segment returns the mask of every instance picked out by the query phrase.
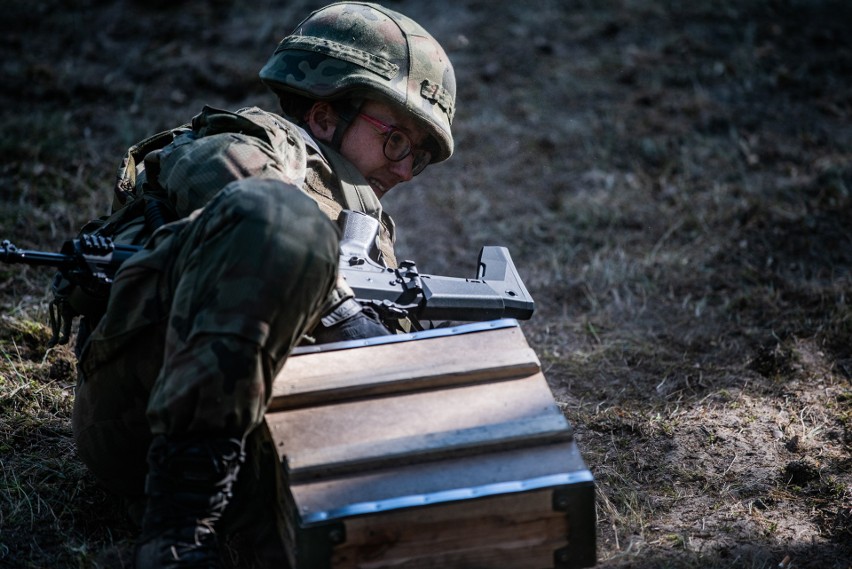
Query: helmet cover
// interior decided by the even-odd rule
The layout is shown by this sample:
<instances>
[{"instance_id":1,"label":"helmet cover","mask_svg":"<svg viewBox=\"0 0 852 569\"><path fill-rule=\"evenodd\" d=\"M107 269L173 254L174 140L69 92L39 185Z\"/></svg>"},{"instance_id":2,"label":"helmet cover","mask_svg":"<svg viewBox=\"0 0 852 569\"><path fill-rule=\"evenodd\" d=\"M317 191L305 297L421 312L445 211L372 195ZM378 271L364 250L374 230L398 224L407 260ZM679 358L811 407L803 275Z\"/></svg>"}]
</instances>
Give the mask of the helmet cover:
<instances>
[{"instance_id":1,"label":"helmet cover","mask_svg":"<svg viewBox=\"0 0 852 569\"><path fill-rule=\"evenodd\" d=\"M453 67L441 46L427 31L408 17L375 4L359 2L340 2L322 8L312 13L281 41L272 56L260 72L261 79L282 97L292 93L314 99L328 101L350 97L363 97L384 101L402 110L429 133L434 142L432 162L441 162L453 153L453 140L450 128L455 110L456 85Z\"/></svg>"}]
</instances>

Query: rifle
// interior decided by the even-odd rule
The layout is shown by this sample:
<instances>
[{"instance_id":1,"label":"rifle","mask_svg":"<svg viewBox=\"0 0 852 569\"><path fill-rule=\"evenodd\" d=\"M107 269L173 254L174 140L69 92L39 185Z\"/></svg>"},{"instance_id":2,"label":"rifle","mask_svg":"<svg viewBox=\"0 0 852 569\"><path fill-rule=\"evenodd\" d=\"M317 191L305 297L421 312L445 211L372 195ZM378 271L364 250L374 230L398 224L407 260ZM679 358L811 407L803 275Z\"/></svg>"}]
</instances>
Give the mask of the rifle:
<instances>
[{"instance_id":1,"label":"rifle","mask_svg":"<svg viewBox=\"0 0 852 569\"><path fill-rule=\"evenodd\" d=\"M506 247L488 246L481 248L477 265L477 276L472 279L420 274L414 262L406 260L400 263L398 268L389 268L377 262L378 248L376 242L379 229L379 221L364 213L344 209L337 220L342 230L339 271L353 290L357 300L365 305L374 307L380 315L401 311L403 316L409 316L419 320L487 321L503 318L530 319L534 310L534 303L518 273Z\"/></svg>"},{"instance_id":2,"label":"rifle","mask_svg":"<svg viewBox=\"0 0 852 569\"><path fill-rule=\"evenodd\" d=\"M382 318L410 317L419 320L487 321L503 318L530 319L534 310L534 303L523 283L506 248L490 246L483 247L480 252L476 279L420 274L414 262L405 260L395 269L380 264L377 243L379 221L363 213L346 210L337 219L342 231L339 271L353 290L356 298L363 305L373 307ZM99 317L105 309L110 286L120 265L142 247L114 243L109 237L84 233L79 238L66 241L58 253L19 249L8 240L0 242L0 262L54 267L59 270L53 284L55 292L67 302L54 300L51 306L51 323L54 333L53 343L66 343L70 332L70 323L75 315Z\"/></svg>"},{"instance_id":3,"label":"rifle","mask_svg":"<svg viewBox=\"0 0 852 569\"><path fill-rule=\"evenodd\" d=\"M115 274L120 265L141 248L141 247L116 244L109 238L97 235L83 234L80 238L66 241L58 253L19 249L7 239L0 242L0 261L7 263L20 263L35 266L48 266L57 268L68 280L98 296L106 296Z\"/></svg>"},{"instance_id":4,"label":"rifle","mask_svg":"<svg viewBox=\"0 0 852 569\"><path fill-rule=\"evenodd\" d=\"M53 334L47 346L68 343L74 316L80 315L93 317L96 321L105 310L111 284L118 268L141 248L137 246L116 244L110 238L91 234L82 234L79 238L66 241L58 253L19 249L7 239L0 242L0 262L54 267L59 270L53 282L54 298L49 307L51 326Z\"/></svg>"}]
</instances>

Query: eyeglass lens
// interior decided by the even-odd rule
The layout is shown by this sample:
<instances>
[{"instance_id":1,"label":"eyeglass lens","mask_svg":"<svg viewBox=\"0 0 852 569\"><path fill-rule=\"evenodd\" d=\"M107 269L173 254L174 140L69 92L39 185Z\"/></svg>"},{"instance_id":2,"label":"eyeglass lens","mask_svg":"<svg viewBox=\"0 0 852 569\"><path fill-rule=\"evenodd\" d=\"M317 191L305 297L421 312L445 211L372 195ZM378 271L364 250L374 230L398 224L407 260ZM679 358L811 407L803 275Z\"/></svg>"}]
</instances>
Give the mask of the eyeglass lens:
<instances>
[{"instance_id":1,"label":"eyeglass lens","mask_svg":"<svg viewBox=\"0 0 852 569\"><path fill-rule=\"evenodd\" d=\"M409 137L404 133L398 130L393 130L389 132L384 145L384 153L387 158L392 161L399 161L407 157L409 153L413 153L413 158L412 171L413 175L418 175L428 165L431 160L431 153L422 149L414 149Z\"/></svg>"}]
</instances>

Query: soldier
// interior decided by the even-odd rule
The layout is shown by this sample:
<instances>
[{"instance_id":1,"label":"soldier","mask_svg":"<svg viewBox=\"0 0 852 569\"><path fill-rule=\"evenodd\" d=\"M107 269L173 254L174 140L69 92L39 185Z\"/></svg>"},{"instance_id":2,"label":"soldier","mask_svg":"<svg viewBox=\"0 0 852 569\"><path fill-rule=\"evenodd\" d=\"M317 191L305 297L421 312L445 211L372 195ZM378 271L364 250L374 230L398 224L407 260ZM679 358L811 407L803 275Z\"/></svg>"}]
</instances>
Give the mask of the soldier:
<instances>
[{"instance_id":1,"label":"soldier","mask_svg":"<svg viewBox=\"0 0 852 569\"><path fill-rule=\"evenodd\" d=\"M315 11L282 40L259 76L279 97L283 116L252 108L233 113L207 107L187 125L147 139L129 150L116 191L113 215L97 224L97 232L121 242L144 243L146 247L122 266L111 289L108 306L100 321L83 324L78 338L80 370L72 424L81 460L108 489L144 507L136 562L138 567L221 567L220 541L232 542L251 521L251 534L265 538L263 550L278 536L274 470L277 460L261 424L274 379L292 348L307 334L322 341L386 334L387 330L363 311L336 277L339 233L333 221L342 209L358 209L381 220L380 247L385 264L394 265L393 224L378 200L392 188L451 156L455 87L454 71L439 43L410 18L373 4L345 1Z\"/></svg>"}]
</instances>

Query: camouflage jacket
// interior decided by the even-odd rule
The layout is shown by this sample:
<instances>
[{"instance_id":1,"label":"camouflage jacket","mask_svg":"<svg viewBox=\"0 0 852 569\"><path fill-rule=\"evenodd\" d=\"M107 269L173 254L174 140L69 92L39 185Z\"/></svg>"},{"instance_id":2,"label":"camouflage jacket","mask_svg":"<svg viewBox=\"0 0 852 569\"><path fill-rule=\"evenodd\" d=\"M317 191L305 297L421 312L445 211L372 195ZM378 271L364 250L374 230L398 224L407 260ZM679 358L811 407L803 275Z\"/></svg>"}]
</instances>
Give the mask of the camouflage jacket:
<instances>
[{"instance_id":1,"label":"camouflage jacket","mask_svg":"<svg viewBox=\"0 0 852 569\"><path fill-rule=\"evenodd\" d=\"M206 107L190 123L155 135L136 144L127 151L117 176L111 214L90 222L80 233L96 233L113 238L117 243L145 244L160 225L184 219L204 205L231 181L252 177L275 179L294 185L309 195L330 219L336 220L342 209L361 211L377 218L381 224L378 247L381 261L389 267L397 267L394 249L395 225L383 209L368 183L352 164L333 149L314 140L304 129L280 116L257 108L243 109L235 113ZM328 313L351 295L351 288L339 277L338 283L325 304L323 315Z\"/></svg>"},{"instance_id":2,"label":"camouflage jacket","mask_svg":"<svg viewBox=\"0 0 852 569\"><path fill-rule=\"evenodd\" d=\"M231 181L249 177L277 179L294 185L307 193L332 220L336 220L342 209L352 209L372 215L381 221L380 248L384 263L395 268L396 260L393 247L395 228L392 219L384 212L367 182L347 160L334 150L314 140L305 130L280 116L257 108L243 109L235 113L206 107L188 124L156 135L140 142L129 149L119 170L114 192L112 215L98 223L100 233L113 236L117 241L140 244L147 240L157 224L151 211L157 211L165 222L183 218L205 205L210 198Z\"/></svg>"}]
</instances>

